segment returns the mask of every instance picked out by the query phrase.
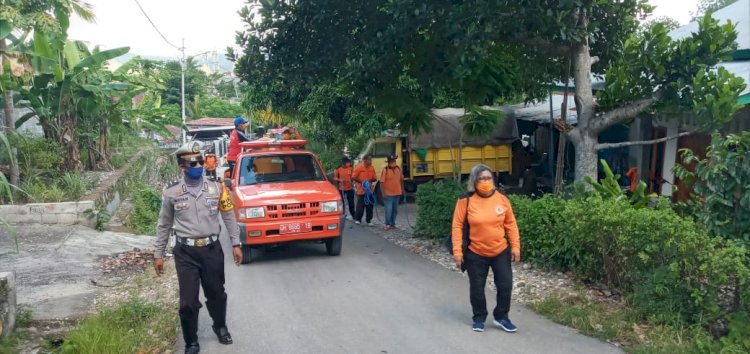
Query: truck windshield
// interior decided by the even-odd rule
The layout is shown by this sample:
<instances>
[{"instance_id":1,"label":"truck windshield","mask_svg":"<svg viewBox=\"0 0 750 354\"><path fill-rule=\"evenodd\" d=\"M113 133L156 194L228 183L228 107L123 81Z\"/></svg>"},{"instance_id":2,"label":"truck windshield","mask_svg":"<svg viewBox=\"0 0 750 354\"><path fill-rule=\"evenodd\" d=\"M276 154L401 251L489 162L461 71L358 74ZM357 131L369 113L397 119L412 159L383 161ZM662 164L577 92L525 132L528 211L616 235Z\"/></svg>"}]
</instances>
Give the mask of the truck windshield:
<instances>
[{"instance_id":1,"label":"truck windshield","mask_svg":"<svg viewBox=\"0 0 750 354\"><path fill-rule=\"evenodd\" d=\"M279 154L277 155L249 156L242 159L240 167L239 181L238 185L249 185L280 182L317 181L325 180L325 177L312 155L306 154Z\"/></svg>"}]
</instances>

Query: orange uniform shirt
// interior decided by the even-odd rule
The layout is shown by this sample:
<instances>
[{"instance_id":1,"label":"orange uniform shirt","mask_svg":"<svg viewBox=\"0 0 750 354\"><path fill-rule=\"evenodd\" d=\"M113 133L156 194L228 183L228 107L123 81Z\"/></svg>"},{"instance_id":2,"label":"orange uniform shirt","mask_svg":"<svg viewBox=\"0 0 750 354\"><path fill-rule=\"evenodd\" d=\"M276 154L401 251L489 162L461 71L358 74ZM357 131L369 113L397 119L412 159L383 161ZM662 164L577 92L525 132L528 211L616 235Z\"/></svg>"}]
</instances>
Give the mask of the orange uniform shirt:
<instances>
[{"instance_id":1,"label":"orange uniform shirt","mask_svg":"<svg viewBox=\"0 0 750 354\"><path fill-rule=\"evenodd\" d=\"M381 186L383 193L386 197L391 196L397 196L403 194L402 182L403 182L403 174L400 168L396 167L392 169L386 166L382 171L380 180Z\"/></svg>"},{"instance_id":2,"label":"orange uniform shirt","mask_svg":"<svg viewBox=\"0 0 750 354\"><path fill-rule=\"evenodd\" d=\"M372 181L376 179L376 173L372 165L366 167L361 163L355 167L352 174L352 179L358 179L361 181ZM364 195L365 193L364 189L361 183L355 182L357 187L357 195ZM374 191L375 183L371 182L371 191Z\"/></svg>"},{"instance_id":3,"label":"orange uniform shirt","mask_svg":"<svg viewBox=\"0 0 750 354\"><path fill-rule=\"evenodd\" d=\"M512 250L520 251L520 237L519 232L510 202L507 197L496 191L489 198L481 197L476 193L470 197L468 216L468 222L470 229L469 236L470 242L468 249L480 256L493 257L498 255L508 247L508 240ZM458 199L455 209L452 226L453 251L455 255L463 256L462 246L462 232L464 220L466 214L467 198Z\"/></svg>"},{"instance_id":4,"label":"orange uniform shirt","mask_svg":"<svg viewBox=\"0 0 750 354\"><path fill-rule=\"evenodd\" d=\"M353 189L352 180L353 167L346 167L342 166L334 170L334 180L339 180L339 188L343 188L344 191L349 191Z\"/></svg>"}]
</instances>

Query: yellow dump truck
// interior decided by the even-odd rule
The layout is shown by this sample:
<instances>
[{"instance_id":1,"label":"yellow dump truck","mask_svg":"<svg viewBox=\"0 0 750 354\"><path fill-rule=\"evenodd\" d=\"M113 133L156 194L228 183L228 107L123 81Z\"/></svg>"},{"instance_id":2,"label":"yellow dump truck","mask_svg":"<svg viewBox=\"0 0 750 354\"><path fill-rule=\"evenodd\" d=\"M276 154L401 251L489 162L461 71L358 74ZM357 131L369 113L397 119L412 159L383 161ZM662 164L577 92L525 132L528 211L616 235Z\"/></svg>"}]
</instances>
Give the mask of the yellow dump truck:
<instances>
[{"instance_id":1,"label":"yellow dump truck","mask_svg":"<svg viewBox=\"0 0 750 354\"><path fill-rule=\"evenodd\" d=\"M386 164L385 158L394 153L398 158L398 163L404 172L406 193L415 193L417 185L433 179L450 178L458 167L459 155L461 175L468 175L472 167L479 163L487 164L497 173L512 173L512 153L511 144L518 139L518 130L515 118L509 111L505 118L490 135L483 137L471 137L463 134L459 118L465 114L463 109L447 108L432 110L434 118L432 128L430 132L417 135L401 134L397 131L388 131L383 136L371 139L355 161L360 162L363 156L368 154L372 156L373 165L378 176Z\"/></svg>"}]
</instances>

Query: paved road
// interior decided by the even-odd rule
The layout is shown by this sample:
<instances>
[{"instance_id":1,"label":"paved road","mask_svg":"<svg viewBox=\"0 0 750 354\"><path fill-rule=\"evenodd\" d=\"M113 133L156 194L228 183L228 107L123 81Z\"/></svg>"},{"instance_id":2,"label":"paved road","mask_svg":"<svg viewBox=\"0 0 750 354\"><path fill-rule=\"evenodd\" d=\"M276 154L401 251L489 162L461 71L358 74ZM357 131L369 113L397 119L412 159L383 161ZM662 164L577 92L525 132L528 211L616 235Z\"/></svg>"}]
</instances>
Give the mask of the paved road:
<instances>
[{"instance_id":1,"label":"paved road","mask_svg":"<svg viewBox=\"0 0 750 354\"><path fill-rule=\"evenodd\" d=\"M201 311L199 337L203 353L474 353L481 352L526 353L620 353L618 349L606 343L581 335L570 329L553 323L516 304L512 307L511 318L519 328L519 333L508 334L490 325L483 334L471 331L471 311L468 299L468 279L411 253L370 232L367 227L356 226L346 230L343 252L340 257L328 257L321 244L302 244L268 252L254 251L255 261L249 265L234 267L227 256L227 291L229 295L228 323L235 342L230 347L219 344L210 327L211 321L205 308ZM494 296L488 288L488 303L494 307ZM177 354L184 350L179 336Z\"/></svg>"}]
</instances>

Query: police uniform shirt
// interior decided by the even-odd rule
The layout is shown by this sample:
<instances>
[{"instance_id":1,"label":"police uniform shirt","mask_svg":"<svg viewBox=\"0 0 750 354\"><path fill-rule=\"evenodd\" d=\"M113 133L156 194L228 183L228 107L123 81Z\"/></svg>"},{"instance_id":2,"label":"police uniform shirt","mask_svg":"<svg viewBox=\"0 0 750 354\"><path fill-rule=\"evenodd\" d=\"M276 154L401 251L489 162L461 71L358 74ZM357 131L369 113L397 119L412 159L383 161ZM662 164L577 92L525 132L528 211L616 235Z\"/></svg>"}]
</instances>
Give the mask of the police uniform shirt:
<instances>
[{"instance_id":1,"label":"police uniform shirt","mask_svg":"<svg viewBox=\"0 0 750 354\"><path fill-rule=\"evenodd\" d=\"M192 191L184 180L176 181L164 188L162 195L162 204L158 221L154 258L163 258L170 231L174 230L177 237L198 238L203 238L213 235L218 235L220 231L219 215L222 219L227 228L232 245L240 245L239 234L239 228L233 210L231 200L225 187L220 182L201 179L196 191Z\"/></svg>"}]
</instances>

